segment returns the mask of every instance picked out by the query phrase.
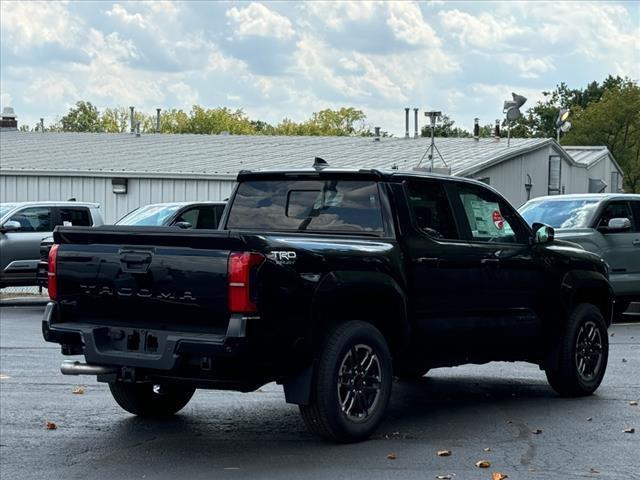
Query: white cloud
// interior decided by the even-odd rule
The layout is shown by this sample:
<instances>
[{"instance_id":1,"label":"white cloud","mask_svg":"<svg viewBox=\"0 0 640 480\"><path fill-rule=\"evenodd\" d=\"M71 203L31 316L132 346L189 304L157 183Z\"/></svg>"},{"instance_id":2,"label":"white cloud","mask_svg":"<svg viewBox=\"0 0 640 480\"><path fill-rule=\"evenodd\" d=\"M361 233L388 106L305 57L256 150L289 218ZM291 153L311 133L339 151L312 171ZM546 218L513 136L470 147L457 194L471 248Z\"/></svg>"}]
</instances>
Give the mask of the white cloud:
<instances>
[{"instance_id":1,"label":"white cloud","mask_svg":"<svg viewBox=\"0 0 640 480\"><path fill-rule=\"evenodd\" d=\"M439 16L442 26L464 47L469 47L473 49L487 49L499 47L504 42L513 37L521 36L530 32L530 28L521 26L523 22L519 22L512 17L499 19L493 15L485 12L475 15L455 9L448 11L440 11Z\"/></svg>"},{"instance_id":2,"label":"white cloud","mask_svg":"<svg viewBox=\"0 0 640 480\"><path fill-rule=\"evenodd\" d=\"M635 10L635 16L622 4L604 2L592 3L581 3L579 9L574 2L561 2L542 5L532 4L526 13L531 19L542 24L539 35L540 40L549 42L557 52L573 53L585 56L588 60L612 67L612 73L640 79L640 7L637 2L628 4L631 11Z\"/></svg>"},{"instance_id":3,"label":"white cloud","mask_svg":"<svg viewBox=\"0 0 640 480\"><path fill-rule=\"evenodd\" d=\"M359 22L371 20L376 11L380 12L381 6L381 2L365 1L312 1L305 4L307 11L325 25L331 29L336 30L342 30L347 22Z\"/></svg>"},{"instance_id":4,"label":"white cloud","mask_svg":"<svg viewBox=\"0 0 640 480\"><path fill-rule=\"evenodd\" d=\"M417 4L406 2L393 2L388 4L389 17L386 22L391 28L395 36L410 45L418 45L431 48L440 47L441 43L435 32L428 23L426 23Z\"/></svg>"},{"instance_id":5,"label":"white cloud","mask_svg":"<svg viewBox=\"0 0 640 480\"><path fill-rule=\"evenodd\" d=\"M546 56L538 58L525 56L518 54L506 54L502 56L506 64L516 67L519 71L522 78L538 78L542 74L556 69L550 56Z\"/></svg>"},{"instance_id":6,"label":"white cloud","mask_svg":"<svg viewBox=\"0 0 640 480\"><path fill-rule=\"evenodd\" d=\"M230 19L235 25L235 35L239 37L256 36L267 37L271 37L279 39L289 39L295 34L290 19L271 10L260 3L252 3L245 8L238 8L234 7L226 11L226 17Z\"/></svg>"},{"instance_id":7,"label":"white cloud","mask_svg":"<svg viewBox=\"0 0 640 480\"><path fill-rule=\"evenodd\" d=\"M116 18L126 24L132 24L144 29L148 27L148 21L142 14L138 13L132 14L127 11L122 5L118 4L114 4L110 10L106 12L107 16Z\"/></svg>"}]
</instances>

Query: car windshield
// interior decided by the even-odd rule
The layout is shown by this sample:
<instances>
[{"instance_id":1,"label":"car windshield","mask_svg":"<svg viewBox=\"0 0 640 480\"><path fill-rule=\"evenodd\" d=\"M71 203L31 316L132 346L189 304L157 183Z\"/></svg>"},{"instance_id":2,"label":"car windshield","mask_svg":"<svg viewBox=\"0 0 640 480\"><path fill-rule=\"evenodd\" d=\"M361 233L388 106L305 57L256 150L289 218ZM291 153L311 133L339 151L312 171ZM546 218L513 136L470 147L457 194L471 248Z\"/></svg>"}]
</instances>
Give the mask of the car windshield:
<instances>
[{"instance_id":1,"label":"car windshield","mask_svg":"<svg viewBox=\"0 0 640 480\"><path fill-rule=\"evenodd\" d=\"M0 204L0 218L4 217L8 212L14 208L15 208L16 204L4 203L5 204Z\"/></svg>"},{"instance_id":2,"label":"car windshield","mask_svg":"<svg viewBox=\"0 0 640 480\"><path fill-rule=\"evenodd\" d=\"M165 225L175 212L183 206L179 204L163 204L161 205L150 205L138 208L126 215L117 222L116 225L143 226L161 226Z\"/></svg>"},{"instance_id":3,"label":"car windshield","mask_svg":"<svg viewBox=\"0 0 640 480\"><path fill-rule=\"evenodd\" d=\"M598 199L554 199L550 200L535 201L525 204L518 210L524 219L531 225L536 222L542 223L557 228L583 228L588 226L598 203Z\"/></svg>"}]
</instances>

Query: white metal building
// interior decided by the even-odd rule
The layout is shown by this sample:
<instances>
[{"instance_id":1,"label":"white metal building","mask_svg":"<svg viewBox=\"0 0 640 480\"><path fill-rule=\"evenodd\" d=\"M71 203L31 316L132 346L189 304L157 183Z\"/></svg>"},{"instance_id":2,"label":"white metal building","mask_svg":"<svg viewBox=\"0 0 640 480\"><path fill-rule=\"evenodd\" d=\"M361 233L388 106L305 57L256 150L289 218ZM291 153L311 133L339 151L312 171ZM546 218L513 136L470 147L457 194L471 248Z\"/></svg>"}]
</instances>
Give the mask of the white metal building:
<instances>
[{"instance_id":1,"label":"white metal building","mask_svg":"<svg viewBox=\"0 0 640 480\"><path fill-rule=\"evenodd\" d=\"M419 164L427 167L430 163L425 154L431 140L426 138L312 137L202 135L67 133L31 133L2 130L0 134L0 202L75 199L100 203L106 223L111 223L138 206L154 202L177 201L222 200L230 195L238 172L243 169L310 167L315 156L322 157L335 167L411 170ZM499 190L516 206L531 198L541 195L600 191L615 192L621 188L623 172L605 147L561 147L552 139L512 139L508 147L506 139L437 138L436 145L452 175L481 179ZM433 166L446 167L437 155Z\"/></svg>"}]
</instances>

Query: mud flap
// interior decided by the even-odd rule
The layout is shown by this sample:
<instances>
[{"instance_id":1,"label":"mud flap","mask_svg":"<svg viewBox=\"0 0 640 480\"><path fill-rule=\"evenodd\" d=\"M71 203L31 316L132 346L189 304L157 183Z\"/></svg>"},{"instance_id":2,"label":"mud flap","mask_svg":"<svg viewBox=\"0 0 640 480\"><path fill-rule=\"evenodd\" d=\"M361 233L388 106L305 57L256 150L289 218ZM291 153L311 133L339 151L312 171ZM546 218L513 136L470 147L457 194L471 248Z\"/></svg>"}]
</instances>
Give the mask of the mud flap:
<instances>
[{"instance_id":1,"label":"mud flap","mask_svg":"<svg viewBox=\"0 0 640 480\"><path fill-rule=\"evenodd\" d=\"M313 380L316 362L314 361L311 365L297 374L284 379L282 383L284 388L285 398L286 402L292 404L305 405L309 405L311 397L312 382Z\"/></svg>"}]
</instances>

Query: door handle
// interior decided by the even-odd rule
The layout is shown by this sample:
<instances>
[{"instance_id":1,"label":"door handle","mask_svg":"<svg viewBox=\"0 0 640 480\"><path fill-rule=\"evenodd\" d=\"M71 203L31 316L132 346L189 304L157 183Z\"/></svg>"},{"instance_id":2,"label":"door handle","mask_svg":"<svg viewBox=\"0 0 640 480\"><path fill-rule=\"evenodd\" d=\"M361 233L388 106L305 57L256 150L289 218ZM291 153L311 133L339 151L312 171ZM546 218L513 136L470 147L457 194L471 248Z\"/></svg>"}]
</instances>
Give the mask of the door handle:
<instances>
[{"instance_id":1,"label":"door handle","mask_svg":"<svg viewBox=\"0 0 640 480\"><path fill-rule=\"evenodd\" d=\"M633 240L632 244L635 246L640 246L640 239L637 239Z\"/></svg>"},{"instance_id":2,"label":"door handle","mask_svg":"<svg viewBox=\"0 0 640 480\"><path fill-rule=\"evenodd\" d=\"M484 258L480 260L480 262L482 265L491 266L498 266L498 265L500 262L500 260L496 258Z\"/></svg>"},{"instance_id":3,"label":"door handle","mask_svg":"<svg viewBox=\"0 0 640 480\"><path fill-rule=\"evenodd\" d=\"M413 260L415 261L413 262L417 263L421 265L437 267L440 264L441 260L440 258L420 257Z\"/></svg>"}]
</instances>

